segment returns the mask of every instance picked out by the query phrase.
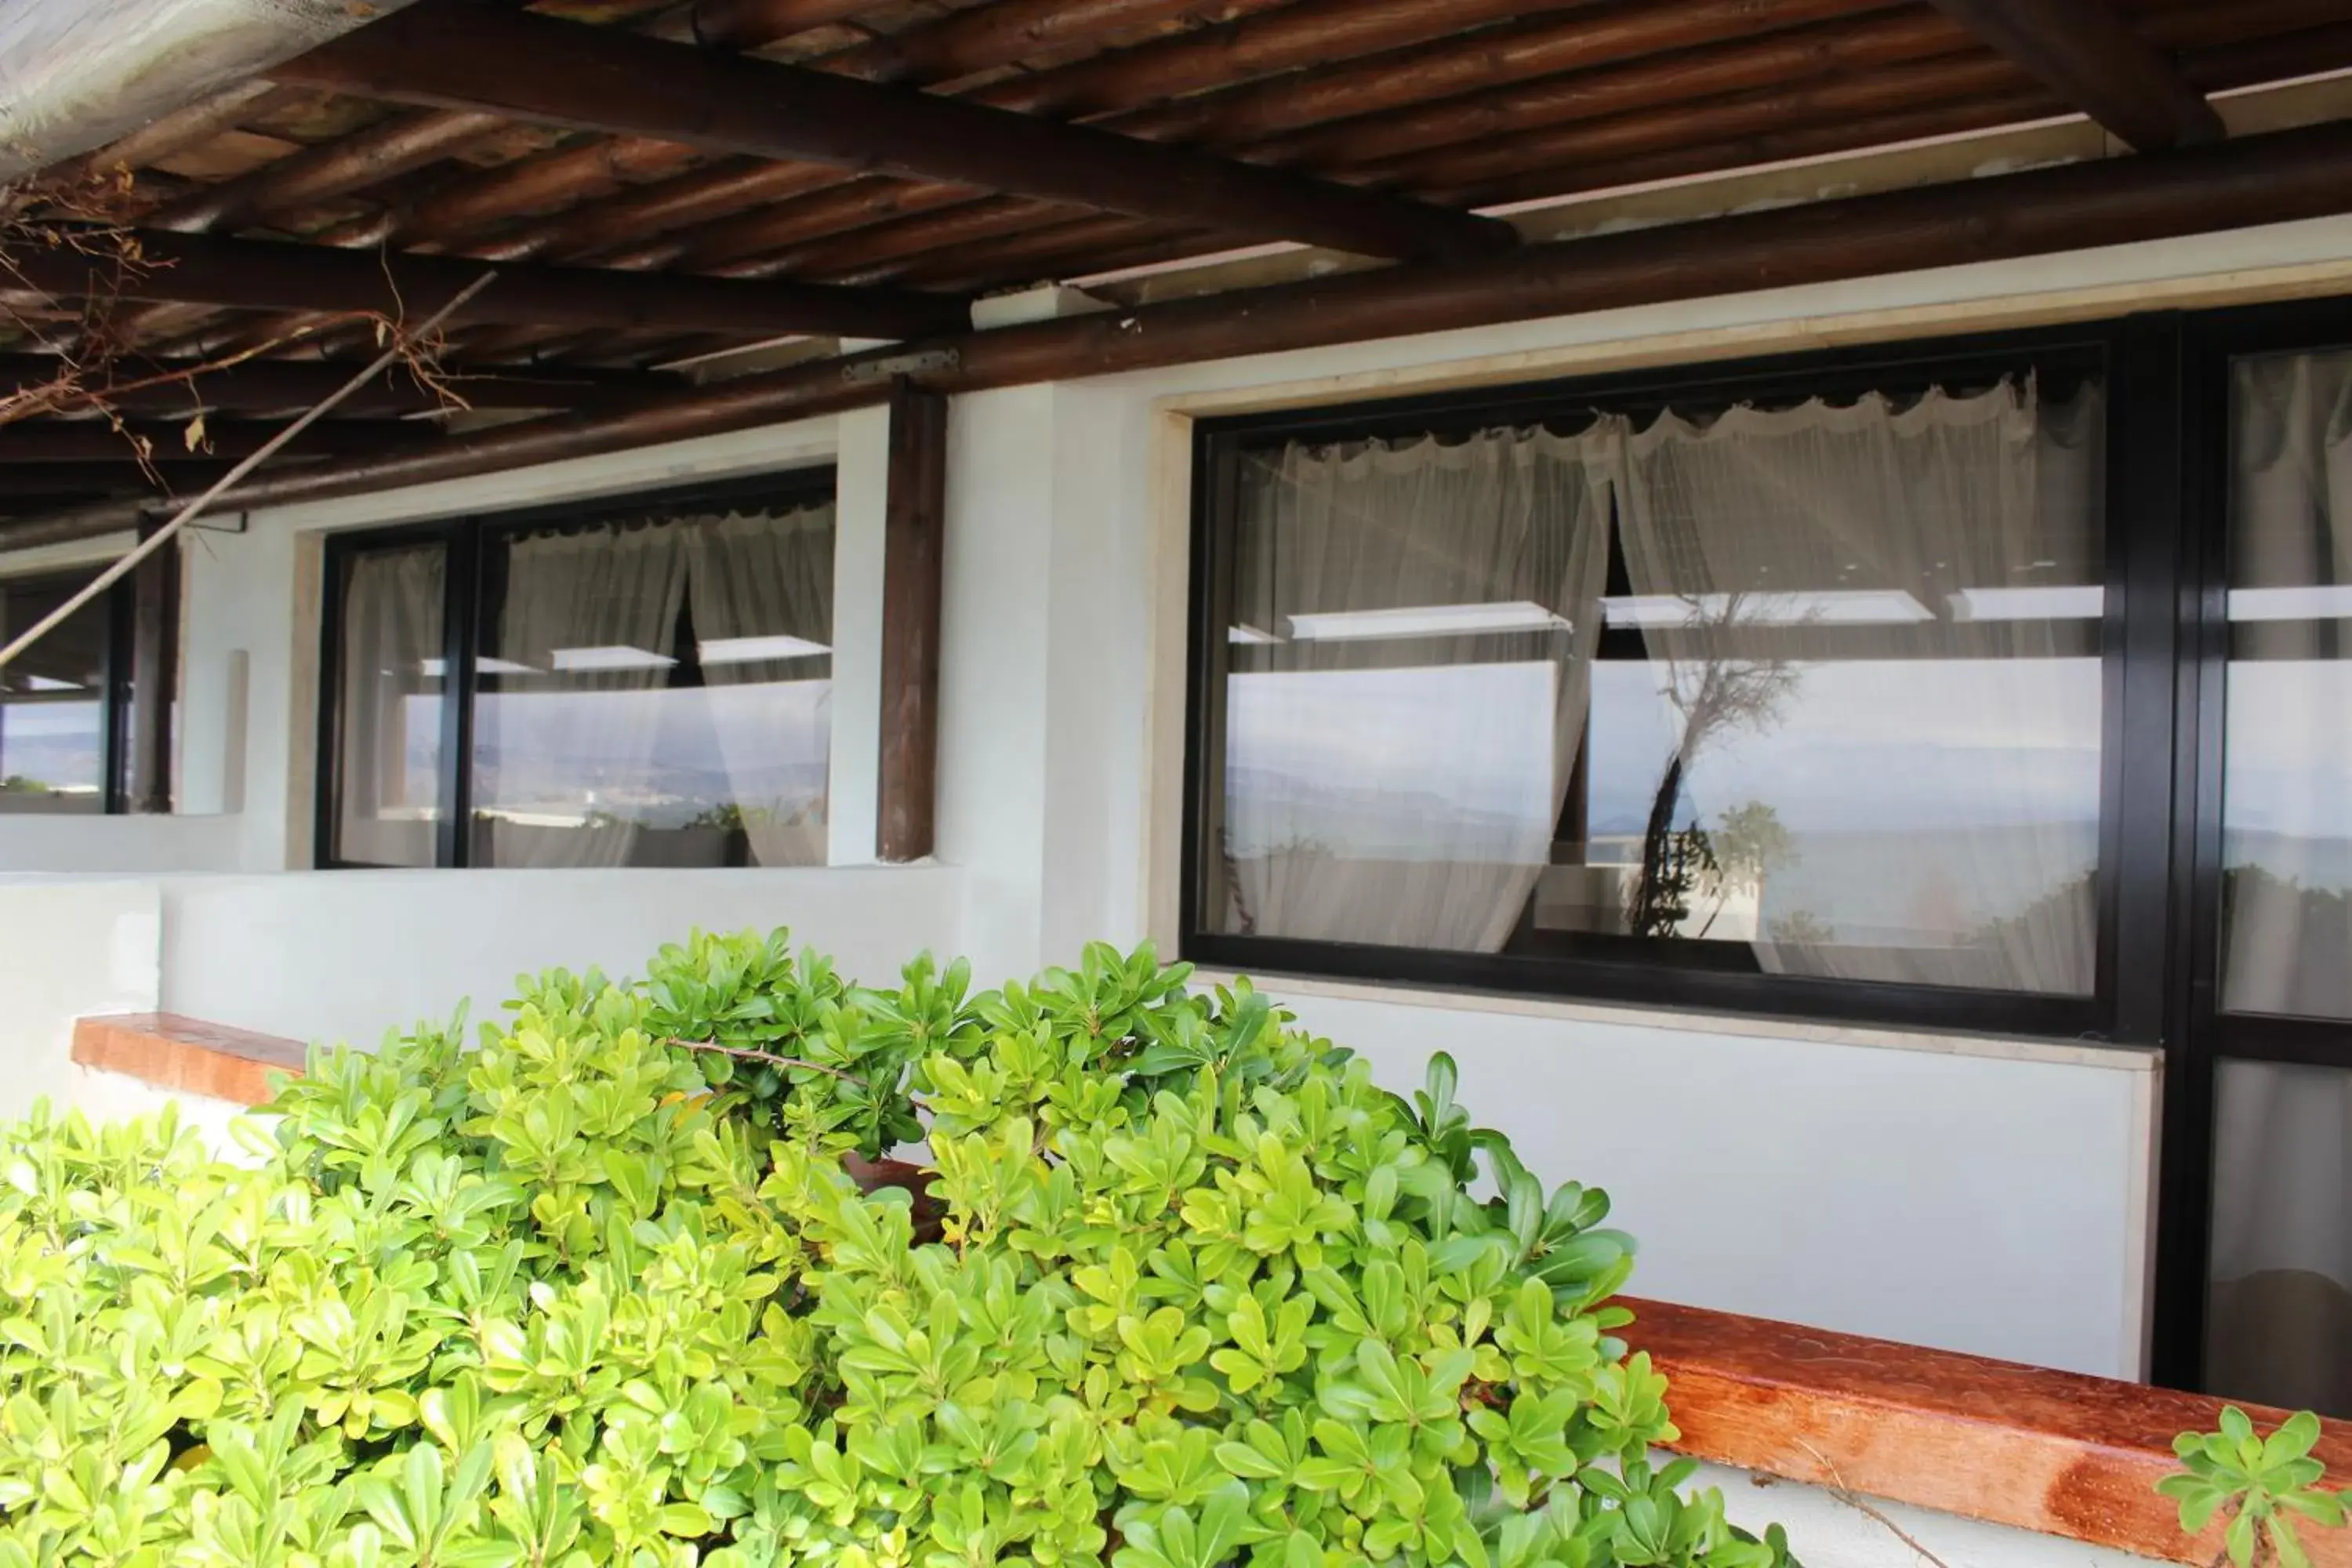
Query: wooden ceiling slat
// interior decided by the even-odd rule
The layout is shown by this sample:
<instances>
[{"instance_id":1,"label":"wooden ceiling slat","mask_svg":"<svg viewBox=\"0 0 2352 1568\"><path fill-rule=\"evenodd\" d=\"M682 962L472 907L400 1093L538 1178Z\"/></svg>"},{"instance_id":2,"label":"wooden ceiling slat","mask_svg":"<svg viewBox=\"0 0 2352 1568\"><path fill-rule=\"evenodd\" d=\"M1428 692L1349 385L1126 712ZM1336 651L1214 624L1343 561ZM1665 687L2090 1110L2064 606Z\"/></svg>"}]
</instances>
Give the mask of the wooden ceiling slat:
<instances>
[{"instance_id":1,"label":"wooden ceiling slat","mask_svg":"<svg viewBox=\"0 0 2352 1568\"><path fill-rule=\"evenodd\" d=\"M2157 47L2141 35L2105 0L1932 0L1942 11L2133 147L2143 152L2219 140L2227 134L2220 116Z\"/></svg>"},{"instance_id":2,"label":"wooden ceiling slat","mask_svg":"<svg viewBox=\"0 0 2352 1568\"><path fill-rule=\"evenodd\" d=\"M1119 118L1118 128L1133 134L1230 148L1270 143L1286 134L1310 129L1338 138L1367 116L1450 101L1521 82L1670 57L1674 52L1706 47L1758 47L1814 23L1806 37L1819 42L1839 36L1830 23L1864 26L1874 12L1895 16L1936 37L1938 48L1958 47L1967 37L1944 17L1906 5L1887 13L1887 0L1613 0L1609 4L1517 23L1471 36L1299 73L1280 79L1198 94Z\"/></svg>"},{"instance_id":3,"label":"wooden ceiling slat","mask_svg":"<svg viewBox=\"0 0 2352 1568\"><path fill-rule=\"evenodd\" d=\"M400 114L339 141L297 153L239 176L212 184L160 208L148 221L153 227L190 233L244 226L295 206L343 195L448 157L464 147L506 129L507 121L493 114L426 110Z\"/></svg>"},{"instance_id":4,"label":"wooden ceiling slat","mask_svg":"<svg viewBox=\"0 0 2352 1568\"><path fill-rule=\"evenodd\" d=\"M1237 74L1255 76L1452 37L1506 17L1586 4L1584 0L1309 0L1266 11L1269 0L1228 0L1219 10L1244 13L1217 26L985 86L968 95L975 103L1060 118L1144 108L1156 98L1225 84ZM628 245L637 264L660 266L698 252L694 237L664 252L646 246L646 236L698 223L730 222L755 205L786 202L848 183L838 170L747 160L734 161L574 211L473 250L500 256L583 260ZM864 180L874 195L899 182ZM724 253L730 258L755 252L739 247Z\"/></svg>"},{"instance_id":5,"label":"wooden ceiling slat","mask_svg":"<svg viewBox=\"0 0 2352 1568\"><path fill-rule=\"evenodd\" d=\"M2132 159L2109 159L1519 248L1468 263L1371 268L1291 284L967 335L937 345L956 350L954 361L918 383L950 395L1343 343L2136 242L2342 213L2352 197L2341 173L2352 153L2352 124L2336 123ZM607 420L565 419L454 440L427 457L334 466L323 473L261 477L223 503L255 506L453 478L767 424L867 404L887 392L886 376L863 384L829 361L720 382Z\"/></svg>"},{"instance_id":6,"label":"wooden ceiling slat","mask_svg":"<svg viewBox=\"0 0 2352 1568\"><path fill-rule=\"evenodd\" d=\"M1344 104L1349 127L1375 112L1417 102L1441 84L1497 84L1530 74L1630 58L1719 36L1727 26L1775 38L1772 29L1808 19L1853 14L1864 0L1634 0L1569 14L1568 19L1475 33L1465 43L1389 54L1328 72L1294 75L1259 88L1200 96L1118 115L1101 122L1109 128L1158 140L1191 140L1261 162L1310 164L1314 160L1290 156L1258 144L1265 135L1315 121ZM828 227L854 226L971 201L980 193L947 184L867 180L697 228L662 258L698 270L717 270L817 237ZM1932 34L1948 47L1961 35L1932 13L1911 19L1913 31ZM1491 13L1481 7L1460 20L1485 20ZM1786 58L1775 58L1766 68L1786 68ZM763 276L779 268L764 266L750 272Z\"/></svg>"},{"instance_id":7,"label":"wooden ceiling slat","mask_svg":"<svg viewBox=\"0 0 2352 1568\"><path fill-rule=\"evenodd\" d=\"M1205 7L1200 0L1008 0L950 16L933 26L883 38L811 62L814 68L871 80L926 86L1014 62L1067 35L1102 36L1119 42L1136 33L1201 25L1203 11L1214 20L1276 0L1232 0ZM385 214L326 237L326 242L447 246L492 225L618 195L650 179L680 174L707 155L677 142L632 136L601 139L459 181L404 214ZM510 258L583 249L551 237L539 245L508 247ZM731 207L771 197L722 191L714 198ZM807 176L811 184L838 181L839 172L822 168ZM646 226L661 226L657 215L648 213Z\"/></svg>"},{"instance_id":8,"label":"wooden ceiling slat","mask_svg":"<svg viewBox=\"0 0 2352 1568\"><path fill-rule=\"evenodd\" d=\"M1217 226L1252 237L1299 238L1381 257L1473 255L1512 241L1507 230L1473 216L938 97L534 16L426 0L276 70L278 79L450 107L492 110L555 124L672 138L717 151L888 170Z\"/></svg>"},{"instance_id":9,"label":"wooden ceiling slat","mask_svg":"<svg viewBox=\"0 0 2352 1568\"><path fill-rule=\"evenodd\" d=\"M1350 172L1361 165L1401 188L1467 184L1458 174L1381 169L1381 158L1392 148L1460 143L1485 133L1475 145L1507 160L1521 136L1567 117L1601 116L1636 105L1657 105L1648 125L1671 138L1687 120L1693 95L1791 79L1811 82L1803 68L1827 63L1874 71L1925 53L1969 45L1965 36L1931 12L1905 10L1862 17L1843 26L1824 24L1564 74L1499 93L1447 100L1433 107L1342 121L1311 147L1326 171ZM957 276L974 275L965 264L982 258L1013 270L988 274L1000 279L1019 276L1018 268L1073 254L1068 248L1041 249L1021 244L1019 230L1070 221L1039 204L998 198L873 224L847 234L816 235L745 271L749 275L791 274L866 281L923 270L899 264L938 253ZM1968 63L1989 90L2027 85L2008 63L1970 49ZM1164 230L1145 221L1088 229L1128 244ZM1297 158L1300 138L1251 149L1253 156ZM697 265L715 266L721 256L708 250L695 256ZM758 234L764 226L755 218L739 220L738 229ZM1712 3L1656 10L1719 11ZM972 248L982 241L1002 242L981 251Z\"/></svg>"},{"instance_id":10,"label":"wooden ceiling slat","mask_svg":"<svg viewBox=\"0 0 2352 1568\"><path fill-rule=\"evenodd\" d=\"M471 284L485 269L479 261L367 253L287 243L143 232L134 236L145 266L130 273L67 247L26 253L16 264L24 279L57 297L110 296L244 309L380 312L396 318L428 313ZM961 303L945 297L845 289L793 282L748 282L693 276L526 266L499 267L497 282L460 308L453 322L483 321L588 328L641 325L758 337L808 332L896 337L945 330L966 319Z\"/></svg>"},{"instance_id":11,"label":"wooden ceiling slat","mask_svg":"<svg viewBox=\"0 0 2352 1568\"><path fill-rule=\"evenodd\" d=\"M1612 163L1636 155L1727 143L1717 168L1759 161L1733 154L1728 143L1822 116L1892 114L1909 103L1945 102L1974 93L2029 106L2028 114L2063 113L2071 106L2047 92L2002 58L1979 51L1920 58L1906 57L1898 17L1850 29L1839 47L1847 69L1815 79L1791 69L1750 80L1732 58L1715 62L1694 55L1626 73L1673 76L1688 67L1685 88L1717 89L1645 110L1629 108L1640 93L1620 95L1600 84L1541 83L1496 100L1493 136L1440 143L1435 124L1422 120L1424 144L1396 138L1408 150L1399 156L1347 167L1349 174L1477 205L1601 187L1581 182L1561 190L1536 191L1532 172L1570 172L1580 158ZM2192 0L2147 16L2144 25L2164 46L2196 52L2233 46L2252 23L2295 23L2335 0L2252 0L2223 9ZM2217 68L2233 87L2273 78L2262 63L2246 59Z\"/></svg>"},{"instance_id":12,"label":"wooden ceiling slat","mask_svg":"<svg viewBox=\"0 0 2352 1568\"><path fill-rule=\"evenodd\" d=\"M1342 120L1259 142L1253 153L1271 161L1351 168L1469 141L1496 142L1534 128L1648 109L1666 108L1714 95L1778 85L1800 85L1958 50L1973 51L1966 36L1932 10L1916 6L1648 55L1608 67L1533 77L1367 119ZM2013 66L1993 58L1994 75L2014 85L2028 80Z\"/></svg>"},{"instance_id":13,"label":"wooden ceiling slat","mask_svg":"<svg viewBox=\"0 0 2352 1568\"><path fill-rule=\"evenodd\" d=\"M2065 111L2066 107L2003 58L1979 49L1932 13L1891 12L1834 27L1826 25L1547 79L1505 91L1342 124L1346 143L1313 146L1318 168L1469 207L1540 198L1874 144L1824 133L1795 135L1813 120L1893 115L1913 104L1936 105L1937 135ZM916 280L979 288L1124 266L1139 246L1160 255L1185 253L1164 225L1059 222L1072 238L1099 241L1101 252L1022 236L1024 227L1047 225L1047 209L1002 199L963 205L931 220L950 230L934 246L913 219L813 241L767 258L782 270L866 285ZM2229 9L2179 3L2144 19L2151 36L2168 47L2210 48L2215 40L2308 18L2335 0L2249 0ZM2273 79L2276 73L2251 64L2233 72L2230 86ZM1957 114L1951 100L1975 95L1990 107L1983 115ZM1297 156L1298 145L1280 142L1251 149L1253 156ZM1352 153L1401 145L1414 152L1360 163ZM1939 42L1961 46L1957 53L1911 58ZM1845 68L1811 75L1805 62L1834 61ZM1215 248L1214 241L1193 233L1194 254ZM1446 140L1473 126L1488 132L1474 139Z\"/></svg>"}]
</instances>

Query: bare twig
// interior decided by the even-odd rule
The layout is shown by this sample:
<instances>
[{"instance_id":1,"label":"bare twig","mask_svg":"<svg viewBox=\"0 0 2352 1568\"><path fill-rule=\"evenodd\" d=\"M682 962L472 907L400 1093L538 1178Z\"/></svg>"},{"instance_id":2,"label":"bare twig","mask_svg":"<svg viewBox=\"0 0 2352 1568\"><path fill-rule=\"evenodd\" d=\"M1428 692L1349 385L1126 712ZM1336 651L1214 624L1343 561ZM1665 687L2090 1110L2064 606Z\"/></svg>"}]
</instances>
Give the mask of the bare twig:
<instances>
[{"instance_id":1,"label":"bare twig","mask_svg":"<svg viewBox=\"0 0 2352 1568\"><path fill-rule=\"evenodd\" d=\"M1811 1454L1829 1475L1831 1483L1824 1489L1835 1499L1878 1523L1935 1568L1949 1568L1948 1564L1869 1500L1846 1485L1836 1465L1817 1448L1800 1436L1793 1440Z\"/></svg>"},{"instance_id":2,"label":"bare twig","mask_svg":"<svg viewBox=\"0 0 2352 1568\"><path fill-rule=\"evenodd\" d=\"M143 541L0 651L1 669L45 634L124 576L173 536L219 496L229 490L307 428L409 353L406 337L400 337L363 370L276 434ZM417 330L416 336L427 335L498 277L494 269L484 274L456 295Z\"/></svg>"}]
</instances>

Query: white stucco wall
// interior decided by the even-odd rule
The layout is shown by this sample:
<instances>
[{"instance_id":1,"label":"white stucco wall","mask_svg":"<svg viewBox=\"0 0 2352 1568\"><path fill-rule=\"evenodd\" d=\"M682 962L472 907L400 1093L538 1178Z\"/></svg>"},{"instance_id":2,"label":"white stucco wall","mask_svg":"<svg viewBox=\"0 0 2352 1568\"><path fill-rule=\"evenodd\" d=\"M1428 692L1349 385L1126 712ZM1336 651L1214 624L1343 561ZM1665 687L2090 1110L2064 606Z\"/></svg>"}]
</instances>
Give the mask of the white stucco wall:
<instances>
[{"instance_id":1,"label":"white stucco wall","mask_svg":"<svg viewBox=\"0 0 2352 1568\"><path fill-rule=\"evenodd\" d=\"M161 909L158 890L151 881L109 879L66 883L31 882L0 887L0 1120L15 1119L45 1096L60 1104L71 1102L76 1070L69 1060L73 1020L83 1016L152 1010L159 1005Z\"/></svg>"},{"instance_id":2,"label":"white stucco wall","mask_svg":"<svg viewBox=\"0 0 2352 1568\"><path fill-rule=\"evenodd\" d=\"M26 873L118 873L148 874L238 870L244 866L244 826L238 817L226 816L79 816L0 815L0 879Z\"/></svg>"},{"instance_id":3,"label":"white stucco wall","mask_svg":"<svg viewBox=\"0 0 2352 1568\"><path fill-rule=\"evenodd\" d=\"M1775 1522L1785 1528L1792 1553L1808 1568L1928 1568L1931 1563L1956 1568L2147 1568L2157 1559L1885 1500L1843 1497L1824 1488L1785 1481L1715 1465L1702 1465L1690 1485L1721 1490L1729 1520L1759 1534ZM1935 1556L1925 1559L1912 1542Z\"/></svg>"},{"instance_id":4,"label":"white stucco wall","mask_svg":"<svg viewBox=\"0 0 2352 1568\"><path fill-rule=\"evenodd\" d=\"M837 458L841 472L832 872L363 873L173 879L165 888L161 990L170 1005L225 1022L304 1037L372 1037L388 1023L503 994L514 971L555 963L629 968L685 927L791 922L860 973L881 975L919 946L961 947L987 982L1070 958L1088 936L1174 946L1183 713L1190 417L1250 406L1350 401L1441 384L1513 380L2207 302L2253 289L2352 292L2352 220L2332 219L2223 236L1633 310L959 397L951 410L941 690L940 858L949 869L848 868L870 857L879 639L881 416L870 412L498 477L255 514L247 531L191 542L182 772L193 810L237 810L237 864L251 871L308 864L320 533ZM2144 1056L1748 1025L1299 985L1284 986L1305 1017L1410 1081L1437 1045L1463 1058L1466 1098L1549 1174L1607 1184L1645 1246L1640 1289L1702 1303L2112 1374L2140 1366L2156 1081Z\"/></svg>"},{"instance_id":5,"label":"white stucco wall","mask_svg":"<svg viewBox=\"0 0 2352 1568\"><path fill-rule=\"evenodd\" d=\"M2108 1376L2137 1376L2144 1326L2147 1163L2156 1102L2153 1053L1826 1028L1783 1021L1687 1019L1538 1002L1458 999L1276 978L1259 983L1313 1029L1367 1056L1382 1083L1417 1088L1433 1051L1450 1052L1460 1070L1459 1098L1477 1123L1500 1129L1548 1186L1574 1179L1611 1193L1613 1220L1641 1241L1633 1294Z\"/></svg>"}]
</instances>

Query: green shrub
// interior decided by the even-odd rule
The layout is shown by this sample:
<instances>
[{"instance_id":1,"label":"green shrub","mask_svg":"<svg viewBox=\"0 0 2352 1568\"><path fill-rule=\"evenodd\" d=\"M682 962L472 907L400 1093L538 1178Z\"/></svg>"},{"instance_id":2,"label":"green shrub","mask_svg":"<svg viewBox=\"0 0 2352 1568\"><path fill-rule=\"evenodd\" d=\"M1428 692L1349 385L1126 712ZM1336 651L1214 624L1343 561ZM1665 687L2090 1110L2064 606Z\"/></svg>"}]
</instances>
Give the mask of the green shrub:
<instances>
[{"instance_id":1,"label":"green shrub","mask_svg":"<svg viewBox=\"0 0 2352 1568\"><path fill-rule=\"evenodd\" d=\"M539 978L469 1051L455 1027L314 1057L243 1167L208 1157L170 1116L117 1128L39 1113L0 1137L0 1565L494 1566L971 1568L994 1563L1157 1568L1465 1563L1475 1568L1779 1567L1786 1550L1730 1529L1717 1495L1679 1493L1685 1467L1652 1468L1650 1447L1671 1436L1663 1379L1612 1336L1631 1254L1600 1193L1570 1184L1546 1197L1498 1135L1471 1127L1443 1056L1410 1103L1375 1088L1361 1062L1304 1033L1246 985L1196 998L1150 954L1090 950L1081 969L982 995L919 960L895 992L855 988L777 935L667 949L635 986L557 973ZM877 1156L929 1122L941 1240L920 1244L908 1192L862 1192L843 1155Z\"/></svg>"}]
</instances>

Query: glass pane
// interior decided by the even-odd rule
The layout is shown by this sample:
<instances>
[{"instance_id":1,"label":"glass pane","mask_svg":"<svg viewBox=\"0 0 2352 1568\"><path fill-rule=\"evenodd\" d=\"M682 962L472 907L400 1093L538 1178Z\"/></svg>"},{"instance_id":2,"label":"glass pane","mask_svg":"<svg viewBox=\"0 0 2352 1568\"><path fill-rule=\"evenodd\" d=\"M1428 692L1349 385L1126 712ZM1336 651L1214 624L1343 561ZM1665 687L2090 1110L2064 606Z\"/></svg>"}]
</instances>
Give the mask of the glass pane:
<instances>
[{"instance_id":1,"label":"glass pane","mask_svg":"<svg viewBox=\"0 0 2352 1568\"><path fill-rule=\"evenodd\" d=\"M2352 1019L2352 353L2264 356L2234 365L2230 626L2224 768L2223 1006L2233 1011Z\"/></svg>"},{"instance_id":2,"label":"glass pane","mask_svg":"<svg viewBox=\"0 0 2352 1568\"><path fill-rule=\"evenodd\" d=\"M2230 1058L2219 1063L2215 1182L2205 1384L2216 1395L2352 1417L2352 1070Z\"/></svg>"},{"instance_id":3,"label":"glass pane","mask_svg":"<svg viewBox=\"0 0 2352 1568\"><path fill-rule=\"evenodd\" d=\"M447 812L442 796L446 551L436 543L374 551L350 556L341 585L337 803L333 853L338 861L377 866L431 867L436 863L437 831Z\"/></svg>"},{"instance_id":4,"label":"glass pane","mask_svg":"<svg viewBox=\"0 0 2352 1568\"><path fill-rule=\"evenodd\" d=\"M101 595L47 633L0 674L0 811L24 813L99 813L104 809L107 650L110 626L107 596ZM87 579L0 582L0 642L15 637L58 608Z\"/></svg>"},{"instance_id":5,"label":"glass pane","mask_svg":"<svg viewBox=\"0 0 2352 1568\"><path fill-rule=\"evenodd\" d=\"M1489 952L1580 951L1595 936L1678 942L1721 967L2070 994L2094 990L2102 726L2104 410L2095 384L2044 398L2031 382L2009 381L1969 393L1597 421L1576 437L1496 430L1465 442L1283 449L1244 463L1224 716L1226 787L1213 908L1226 931Z\"/></svg>"},{"instance_id":6,"label":"glass pane","mask_svg":"<svg viewBox=\"0 0 2352 1568\"><path fill-rule=\"evenodd\" d=\"M474 863L511 867L789 865L824 861L830 718L833 517L830 504L791 510L614 521L514 538L502 548L501 584L478 659L474 721Z\"/></svg>"}]
</instances>

